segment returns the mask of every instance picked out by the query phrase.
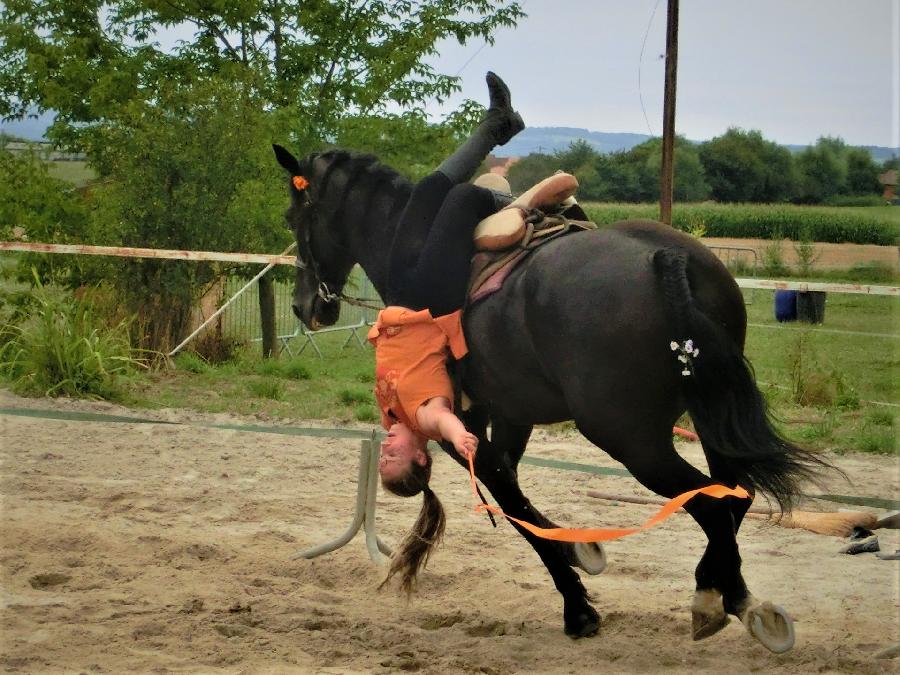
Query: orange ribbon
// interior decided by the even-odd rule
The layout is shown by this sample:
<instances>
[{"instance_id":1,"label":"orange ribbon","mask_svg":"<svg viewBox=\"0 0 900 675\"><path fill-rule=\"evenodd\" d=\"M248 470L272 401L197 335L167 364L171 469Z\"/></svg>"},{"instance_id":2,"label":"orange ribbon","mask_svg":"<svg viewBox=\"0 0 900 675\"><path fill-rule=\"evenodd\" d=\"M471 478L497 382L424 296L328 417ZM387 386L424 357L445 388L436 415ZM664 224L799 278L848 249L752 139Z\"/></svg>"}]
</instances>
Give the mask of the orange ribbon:
<instances>
[{"instance_id":1,"label":"orange ribbon","mask_svg":"<svg viewBox=\"0 0 900 675\"><path fill-rule=\"evenodd\" d=\"M750 498L749 492L739 486L733 489L719 484L714 484L683 493L671 499L653 516L642 525L634 528L543 528L505 514L497 507L482 503L476 503L474 509L476 513L490 512L514 522L540 538L557 541L577 543L586 543L612 540L637 533L651 528L669 517L696 495L701 494L716 498L722 498L731 496L741 498ZM468 461L473 497L479 502L473 460L470 456Z\"/></svg>"},{"instance_id":2,"label":"orange ribbon","mask_svg":"<svg viewBox=\"0 0 900 675\"><path fill-rule=\"evenodd\" d=\"M292 179L293 186L299 191L305 190L309 185L309 181L304 177L300 175L295 175Z\"/></svg>"}]
</instances>

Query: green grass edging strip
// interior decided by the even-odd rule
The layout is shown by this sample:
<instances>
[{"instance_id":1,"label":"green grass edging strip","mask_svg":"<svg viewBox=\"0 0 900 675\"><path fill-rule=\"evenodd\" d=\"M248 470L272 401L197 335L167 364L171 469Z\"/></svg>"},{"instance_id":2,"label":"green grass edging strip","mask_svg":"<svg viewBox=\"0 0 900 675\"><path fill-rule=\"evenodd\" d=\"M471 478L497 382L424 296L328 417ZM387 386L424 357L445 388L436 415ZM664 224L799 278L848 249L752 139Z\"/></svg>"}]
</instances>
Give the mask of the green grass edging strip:
<instances>
[{"instance_id":1,"label":"green grass edging strip","mask_svg":"<svg viewBox=\"0 0 900 675\"><path fill-rule=\"evenodd\" d=\"M275 427L255 425L217 424L200 424L96 413L69 411L54 411L38 409L12 408L0 408L0 415L8 415L44 419L93 422L144 424L158 424L202 427L260 433L266 433L299 436L353 438L367 439L371 437L371 432L349 429L288 427Z\"/></svg>"},{"instance_id":2,"label":"green grass edging strip","mask_svg":"<svg viewBox=\"0 0 900 675\"><path fill-rule=\"evenodd\" d=\"M217 424L197 424L109 414L72 411L60 411L20 408L0 408L0 415L20 416L29 418L92 422L147 424L160 424L222 429L256 433L266 433L296 436L351 438L371 438L372 432L351 429L295 427L278 427L255 425ZM547 468L576 471L599 475L630 476L628 470L551 459L523 456L521 463ZM848 504L893 510L900 509L900 500L841 495L823 494L821 495L808 495L813 498Z\"/></svg>"}]
</instances>

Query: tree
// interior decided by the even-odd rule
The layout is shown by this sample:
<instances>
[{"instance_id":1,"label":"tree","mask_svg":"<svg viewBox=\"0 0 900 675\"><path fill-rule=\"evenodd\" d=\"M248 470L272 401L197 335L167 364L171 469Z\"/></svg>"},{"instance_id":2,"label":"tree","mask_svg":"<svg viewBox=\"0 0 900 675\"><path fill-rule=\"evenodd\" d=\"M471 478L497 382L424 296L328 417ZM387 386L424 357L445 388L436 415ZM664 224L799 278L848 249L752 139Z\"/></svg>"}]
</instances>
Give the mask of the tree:
<instances>
[{"instance_id":1,"label":"tree","mask_svg":"<svg viewBox=\"0 0 900 675\"><path fill-rule=\"evenodd\" d=\"M442 100L458 87L458 78L438 73L425 59L436 54L439 41L452 36L462 44L473 38L492 42L492 33L524 16L518 2L507 0L244 0L212 4L195 0L121 0L68 3L58 0L9 0L0 11L0 116L13 119L35 111L55 110L58 115L48 135L62 146L85 151L108 186L97 194L103 206L95 211L110 242L237 250L280 241L284 194L275 199L272 189L283 190L283 178L273 179L274 161L263 158L272 140L291 141L308 152L352 134L353 124L370 121L395 105L413 111L430 98ZM159 266L135 261L142 274L120 274L116 279L135 303L147 282L157 289L155 326L147 345L158 349L178 339L184 329L183 306L195 300L211 273L208 265L193 264L191 273L176 265ZM179 29L186 38L168 52L156 42L162 29ZM419 150L422 163L432 165L445 146L436 143ZM394 131L404 124L423 133L421 116L396 116ZM243 199L259 206L251 215ZM243 225L228 220L241 212ZM135 312L149 309L138 304L129 306ZM259 232L249 233L248 219ZM176 317L165 327L168 313Z\"/></svg>"},{"instance_id":2,"label":"tree","mask_svg":"<svg viewBox=\"0 0 900 675\"><path fill-rule=\"evenodd\" d=\"M553 156L539 153L532 153L513 164L510 168L507 176L513 193L519 193L523 192L553 173L560 169L557 158Z\"/></svg>"},{"instance_id":3,"label":"tree","mask_svg":"<svg viewBox=\"0 0 900 675\"><path fill-rule=\"evenodd\" d=\"M874 161L870 152L863 148L854 147L847 149L845 156L847 164L847 189L851 195L862 195L879 194L881 190L881 185L878 179L879 173L878 165Z\"/></svg>"},{"instance_id":4,"label":"tree","mask_svg":"<svg viewBox=\"0 0 900 675\"><path fill-rule=\"evenodd\" d=\"M47 165L35 150L14 154L5 148L5 140L0 139L0 196L0 239L21 238L62 243L77 241L76 236L89 227L90 217L79 192L70 185L49 175ZM25 254L20 257L19 275L22 280L32 280L31 267L37 267L45 279L66 283L72 278L81 278L86 261L83 256L53 256Z\"/></svg>"},{"instance_id":5,"label":"tree","mask_svg":"<svg viewBox=\"0 0 900 675\"><path fill-rule=\"evenodd\" d=\"M640 185L637 167L627 161L624 157L624 151L599 155L593 166L597 175L597 183L593 190L593 198L602 201L640 201Z\"/></svg>"},{"instance_id":6,"label":"tree","mask_svg":"<svg viewBox=\"0 0 900 675\"><path fill-rule=\"evenodd\" d=\"M700 157L714 199L727 202L779 202L790 198L794 192L797 180L792 157L787 149L764 139L759 131L745 131L731 127L722 135L702 144L700 148Z\"/></svg>"},{"instance_id":7,"label":"tree","mask_svg":"<svg viewBox=\"0 0 900 675\"><path fill-rule=\"evenodd\" d=\"M622 181L619 183L610 183L608 189L612 198L623 201L645 202L658 201L660 192L661 150L662 142L658 137L635 146L626 152L611 155L610 159L614 166L604 166L603 171L608 179ZM674 198L679 201L698 201L706 198L709 193L709 187L706 183L695 145L682 137L676 137L675 142L674 167Z\"/></svg>"},{"instance_id":8,"label":"tree","mask_svg":"<svg viewBox=\"0 0 900 675\"><path fill-rule=\"evenodd\" d=\"M462 44L474 38L492 43L496 29L513 26L523 13L518 2L505 0L240 0L233 2L122 0L68 3L57 0L10 0L0 16L0 97L0 116L21 117L33 109L58 111L55 138L77 138L84 129L74 126L114 119L121 108L139 100L151 104L161 86L192 86L198 78L218 77L252 83L254 96L274 108L295 107L299 118L296 129L298 140L316 142L331 135L344 117L383 112L390 103L409 109L431 98L444 99L458 87L458 77L440 74L423 59L437 54L438 41L452 36ZM189 36L171 51L161 50L156 40L161 29L177 29Z\"/></svg>"},{"instance_id":9,"label":"tree","mask_svg":"<svg viewBox=\"0 0 900 675\"><path fill-rule=\"evenodd\" d=\"M695 202L707 199L710 193L710 187L706 180L703 164L700 160L697 146L683 138L676 138L674 156L674 175L673 200L680 202ZM659 179L662 163L661 140L658 146L651 146L655 149L646 160L646 170L650 176L656 178L654 202L659 199ZM659 146L659 152L655 151Z\"/></svg>"},{"instance_id":10,"label":"tree","mask_svg":"<svg viewBox=\"0 0 900 675\"><path fill-rule=\"evenodd\" d=\"M588 142L583 139L580 139L571 143L566 150L556 152L555 157L560 169L565 172L577 175L581 170L591 165L599 155Z\"/></svg>"},{"instance_id":11,"label":"tree","mask_svg":"<svg viewBox=\"0 0 900 675\"><path fill-rule=\"evenodd\" d=\"M821 203L836 196L847 193L847 164L845 158L846 146L842 140L837 138L823 137L813 146L808 147L797 156L796 160L800 176L800 185L797 195L798 201L805 203Z\"/></svg>"}]
</instances>

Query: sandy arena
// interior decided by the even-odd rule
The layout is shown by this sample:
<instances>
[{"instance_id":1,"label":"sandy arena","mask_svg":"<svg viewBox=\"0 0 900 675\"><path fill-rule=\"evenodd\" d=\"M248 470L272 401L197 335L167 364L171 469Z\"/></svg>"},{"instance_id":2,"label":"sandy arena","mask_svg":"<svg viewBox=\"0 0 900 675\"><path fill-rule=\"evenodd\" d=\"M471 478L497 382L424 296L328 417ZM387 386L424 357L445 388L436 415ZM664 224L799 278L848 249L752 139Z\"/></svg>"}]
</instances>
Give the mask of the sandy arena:
<instances>
[{"instance_id":1,"label":"sandy arena","mask_svg":"<svg viewBox=\"0 0 900 675\"><path fill-rule=\"evenodd\" d=\"M179 425L62 421L0 415L2 446L2 623L0 627L0 664L10 672L77 672L380 673L406 671L433 673L723 673L868 673L899 672L900 661L873 656L900 641L900 562L879 560L874 554L839 555L843 540L748 520L740 532L745 577L755 596L783 605L796 619L797 643L792 652L776 657L754 641L737 621L706 641L692 642L689 629L694 570L706 540L692 518L678 514L653 530L608 544L609 569L597 577L582 576L604 621L599 636L572 642L562 632L561 599L535 554L507 523L493 529L485 518L473 515L467 476L438 452L432 484L448 510L447 536L422 577L418 593L409 602L394 590L376 590L385 572L369 561L362 535L338 551L311 561L289 559L296 551L334 538L349 525L355 498L359 440L287 436L205 428L204 423L261 423L257 420L172 411L129 411L107 404L22 399L0 391L0 407L93 411L188 423ZM651 496L632 479L523 465L520 475L524 491L538 507L565 525L602 527L639 525L655 511L655 507L605 503L585 496L586 489ZM832 476L826 492L888 498L898 495L898 464L893 458L857 455L830 458L849 474L852 485ZM577 435L553 436L537 432L529 455L606 466L618 465ZM395 545L414 519L421 501L378 494L378 532ZM899 544L897 530L881 530L881 549L893 551ZM699 445L684 443L679 448L691 462L701 457ZM811 500L805 509L836 511L841 505Z\"/></svg>"}]
</instances>

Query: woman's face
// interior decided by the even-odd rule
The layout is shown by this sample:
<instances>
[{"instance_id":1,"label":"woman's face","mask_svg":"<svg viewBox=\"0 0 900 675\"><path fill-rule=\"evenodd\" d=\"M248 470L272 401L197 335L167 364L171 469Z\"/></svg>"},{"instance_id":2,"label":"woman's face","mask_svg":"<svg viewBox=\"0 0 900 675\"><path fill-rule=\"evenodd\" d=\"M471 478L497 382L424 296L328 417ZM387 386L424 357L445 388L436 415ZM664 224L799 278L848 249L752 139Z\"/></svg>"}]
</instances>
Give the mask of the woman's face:
<instances>
[{"instance_id":1,"label":"woman's face","mask_svg":"<svg viewBox=\"0 0 900 675\"><path fill-rule=\"evenodd\" d=\"M397 422L389 430L386 438L381 444L380 448L379 471L382 481L393 482L403 478L410 470L411 463L415 462L423 466L427 463L427 458L421 438L405 425Z\"/></svg>"}]
</instances>

